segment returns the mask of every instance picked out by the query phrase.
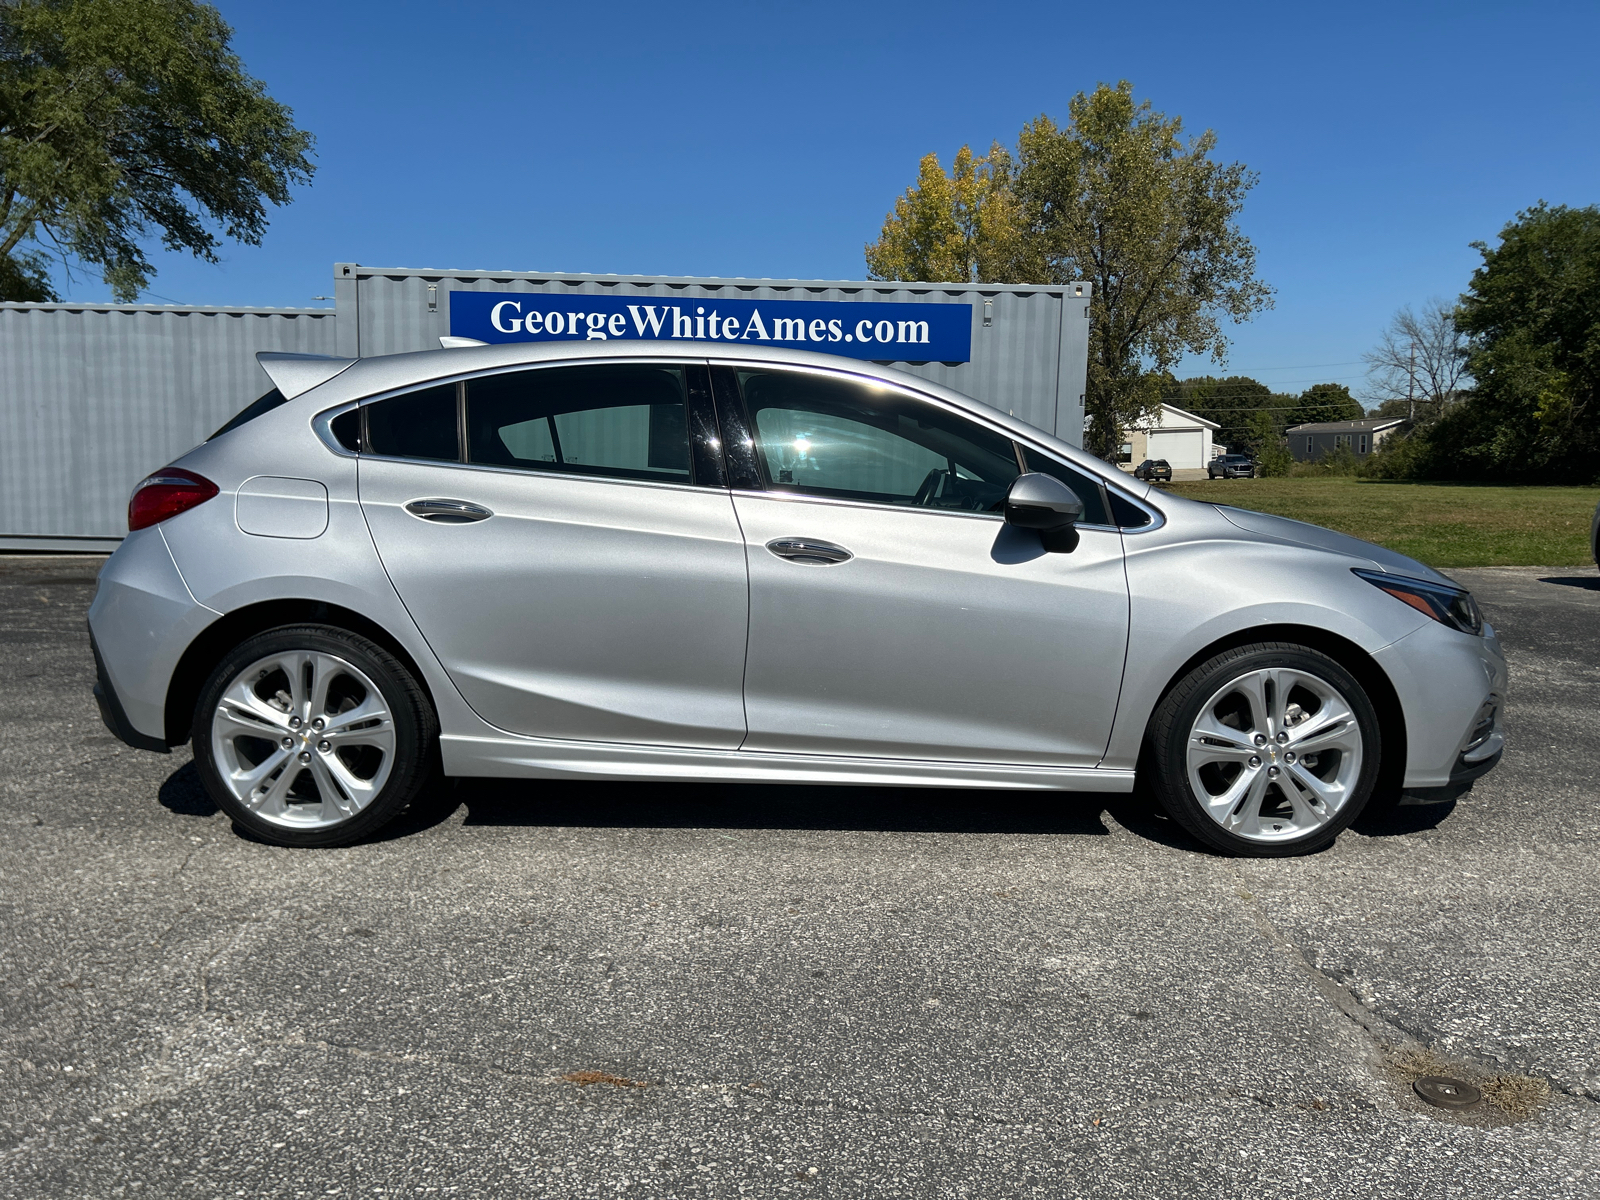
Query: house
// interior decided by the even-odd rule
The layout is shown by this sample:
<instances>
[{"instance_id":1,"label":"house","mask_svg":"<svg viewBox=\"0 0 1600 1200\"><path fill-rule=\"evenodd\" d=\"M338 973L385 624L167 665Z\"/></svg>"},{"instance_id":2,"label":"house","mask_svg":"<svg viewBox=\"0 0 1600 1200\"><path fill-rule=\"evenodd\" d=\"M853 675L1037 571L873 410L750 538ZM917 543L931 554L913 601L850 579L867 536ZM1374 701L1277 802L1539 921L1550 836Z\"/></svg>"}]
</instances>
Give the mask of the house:
<instances>
[{"instance_id":1,"label":"house","mask_svg":"<svg viewBox=\"0 0 1600 1200\"><path fill-rule=\"evenodd\" d=\"M1165 459L1173 469L1204 469L1219 451L1213 445L1213 433L1219 428L1218 424L1163 402L1154 424L1136 429L1122 430L1119 461L1134 466L1147 459Z\"/></svg>"},{"instance_id":2,"label":"house","mask_svg":"<svg viewBox=\"0 0 1600 1200\"><path fill-rule=\"evenodd\" d=\"M1313 461L1341 446L1346 446L1358 457L1363 457L1375 450L1405 422L1402 418L1384 417L1346 421L1309 423L1289 427L1285 432L1288 448L1296 461Z\"/></svg>"}]
</instances>

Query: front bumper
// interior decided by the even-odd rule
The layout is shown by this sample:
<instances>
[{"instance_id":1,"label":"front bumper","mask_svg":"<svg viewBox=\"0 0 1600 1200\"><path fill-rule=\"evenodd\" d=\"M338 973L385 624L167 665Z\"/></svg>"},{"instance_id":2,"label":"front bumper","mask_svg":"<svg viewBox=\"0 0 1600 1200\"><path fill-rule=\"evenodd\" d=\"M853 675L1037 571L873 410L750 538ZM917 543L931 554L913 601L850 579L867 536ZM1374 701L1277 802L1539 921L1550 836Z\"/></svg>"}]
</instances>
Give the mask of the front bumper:
<instances>
[{"instance_id":1,"label":"front bumper","mask_svg":"<svg viewBox=\"0 0 1600 1200\"><path fill-rule=\"evenodd\" d=\"M1404 712L1407 758L1402 788L1402 804L1443 803L1465 794L1476 780L1499 764L1505 741L1501 726L1508 676L1505 659L1492 628L1486 627L1482 637L1463 634L1433 621L1373 655L1394 686Z\"/></svg>"}]
</instances>

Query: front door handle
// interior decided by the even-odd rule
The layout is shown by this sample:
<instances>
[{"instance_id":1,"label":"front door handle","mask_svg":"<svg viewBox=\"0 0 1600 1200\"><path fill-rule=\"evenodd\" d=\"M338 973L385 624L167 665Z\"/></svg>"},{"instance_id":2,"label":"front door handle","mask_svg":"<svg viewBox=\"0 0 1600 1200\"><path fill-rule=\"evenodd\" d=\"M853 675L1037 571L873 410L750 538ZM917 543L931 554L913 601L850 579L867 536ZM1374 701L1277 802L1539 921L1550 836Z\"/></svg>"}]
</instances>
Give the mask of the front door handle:
<instances>
[{"instance_id":1,"label":"front door handle","mask_svg":"<svg viewBox=\"0 0 1600 1200\"><path fill-rule=\"evenodd\" d=\"M494 515L490 509L463 500L443 498L429 498L411 501L404 506L407 512L421 519L436 523L459 524L481 521Z\"/></svg>"},{"instance_id":2,"label":"front door handle","mask_svg":"<svg viewBox=\"0 0 1600 1200\"><path fill-rule=\"evenodd\" d=\"M767 549L776 556L793 562L817 565L828 565L846 562L853 557L850 551L833 544L812 539L796 538L780 538L767 543Z\"/></svg>"}]
</instances>

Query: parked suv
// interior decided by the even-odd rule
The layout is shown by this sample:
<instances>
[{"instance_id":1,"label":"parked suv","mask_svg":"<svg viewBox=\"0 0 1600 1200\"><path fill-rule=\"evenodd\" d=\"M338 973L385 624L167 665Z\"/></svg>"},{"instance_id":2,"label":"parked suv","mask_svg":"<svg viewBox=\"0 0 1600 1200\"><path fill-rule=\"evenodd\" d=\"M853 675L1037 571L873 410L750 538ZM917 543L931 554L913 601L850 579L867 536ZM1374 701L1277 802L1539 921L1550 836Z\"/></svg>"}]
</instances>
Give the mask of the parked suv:
<instances>
[{"instance_id":1,"label":"parked suv","mask_svg":"<svg viewBox=\"0 0 1600 1200\"><path fill-rule=\"evenodd\" d=\"M1172 481L1172 470L1167 460L1159 460L1147 459L1140 463L1133 473L1136 479L1148 481Z\"/></svg>"},{"instance_id":2,"label":"parked suv","mask_svg":"<svg viewBox=\"0 0 1600 1200\"><path fill-rule=\"evenodd\" d=\"M208 441L140 483L129 502L130 533L102 569L89 620L104 720L128 744L161 752L189 740L202 785L243 831L290 846L337 845L372 834L443 776L786 783L1128 793L1140 772L1175 819L1209 847L1241 855L1301 854L1329 844L1374 795L1453 800L1499 760L1506 661L1468 592L1416 560L1321 528L1162 493L1043 431L926 379L849 359L727 343L514 343L350 360L262 355L275 388Z\"/></svg>"},{"instance_id":3,"label":"parked suv","mask_svg":"<svg viewBox=\"0 0 1600 1200\"><path fill-rule=\"evenodd\" d=\"M1208 466L1208 475L1210 479L1223 478L1253 478L1255 471L1255 460L1248 455L1234 454L1225 454L1214 458Z\"/></svg>"}]
</instances>

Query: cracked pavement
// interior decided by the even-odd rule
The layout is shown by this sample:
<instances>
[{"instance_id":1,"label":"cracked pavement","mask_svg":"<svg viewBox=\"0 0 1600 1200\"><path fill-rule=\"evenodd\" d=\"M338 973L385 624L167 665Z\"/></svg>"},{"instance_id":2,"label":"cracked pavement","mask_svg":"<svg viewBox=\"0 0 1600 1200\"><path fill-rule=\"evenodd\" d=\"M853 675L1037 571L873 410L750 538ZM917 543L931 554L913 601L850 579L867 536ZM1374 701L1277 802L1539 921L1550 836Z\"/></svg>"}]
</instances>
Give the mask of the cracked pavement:
<instances>
[{"instance_id":1,"label":"cracked pavement","mask_svg":"<svg viewBox=\"0 0 1600 1200\"><path fill-rule=\"evenodd\" d=\"M378 840L341 851L290 851L245 840L203 796L184 752L160 757L122 747L99 724L84 619L97 560L0 558L0 988L0 1196L1150 1196L1595 1196L1600 1184L1600 577L1591 569L1460 571L1503 636L1513 671L1506 762L1452 811L1416 810L1368 820L1312 859L1239 863L1205 855L1137 799L899 790L460 782L430 797ZM1531 1116L1429 1110L1406 1087L1405 1063L1420 1052L1480 1081L1504 1076L1550 1094ZM562 1078L594 1071L640 1087Z\"/></svg>"}]
</instances>

